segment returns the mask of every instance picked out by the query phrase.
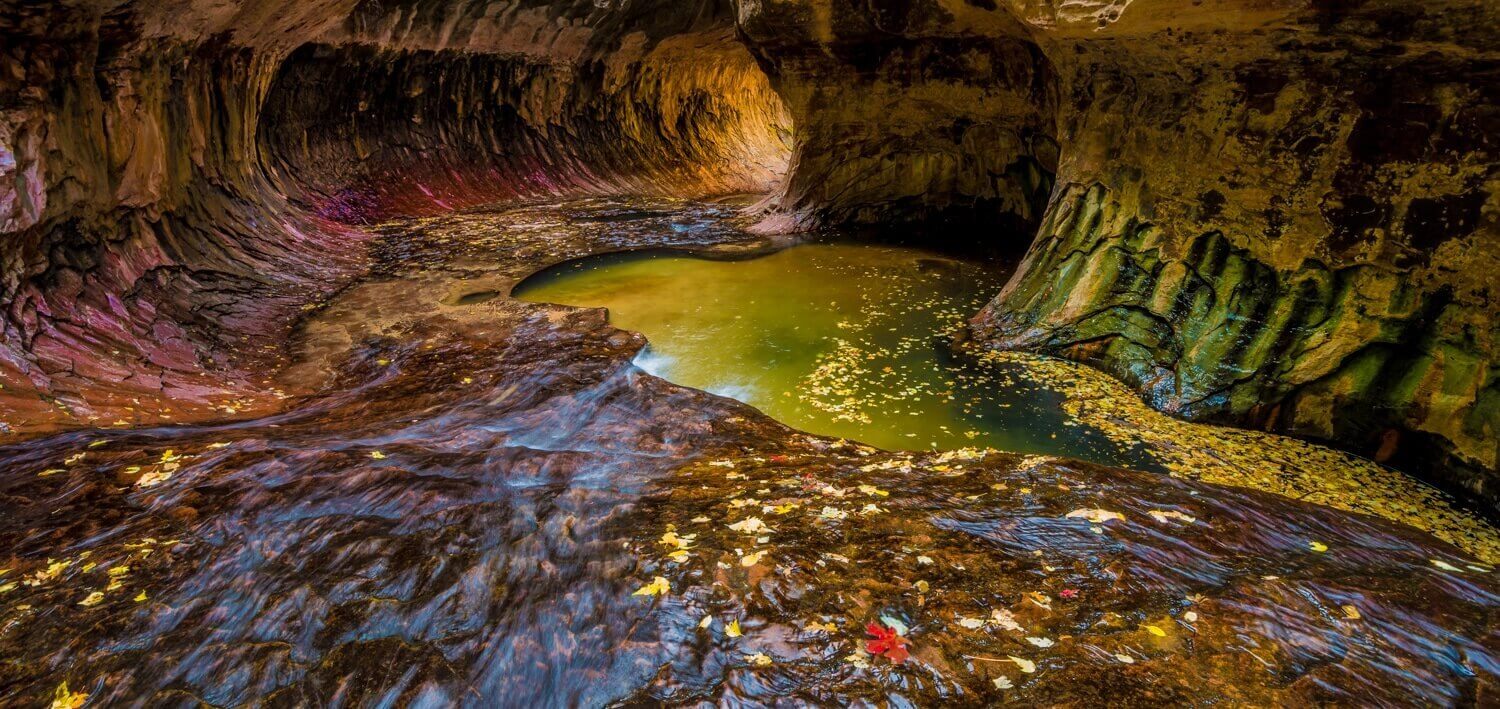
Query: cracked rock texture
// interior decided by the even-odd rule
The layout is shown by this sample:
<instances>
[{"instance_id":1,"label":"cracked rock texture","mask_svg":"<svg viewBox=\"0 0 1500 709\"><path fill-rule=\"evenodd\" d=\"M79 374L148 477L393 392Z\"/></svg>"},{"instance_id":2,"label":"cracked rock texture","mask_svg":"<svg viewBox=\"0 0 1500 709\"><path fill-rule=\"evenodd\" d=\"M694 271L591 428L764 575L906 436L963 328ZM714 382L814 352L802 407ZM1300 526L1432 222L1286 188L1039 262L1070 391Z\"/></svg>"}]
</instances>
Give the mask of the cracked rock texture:
<instances>
[{"instance_id":1,"label":"cracked rock texture","mask_svg":"<svg viewBox=\"0 0 1500 709\"><path fill-rule=\"evenodd\" d=\"M1500 273L1494 137L1500 125L1500 6L1478 0L1267 0L859 0L578 0L565 2L438 0L82 0L0 8L0 234L4 239L0 286L0 421L20 434L84 424L138 424L274 410L281 392L266 383L299 316L367 268L365 223L500 200L567 193L701 194L764 190L762 232L859 222L1018 253L1030 247L1013 281L974 321L974 337L993 347L1047 351L1089 362L1129 381L1157 407L1179 415L1318 437L1418 472L1492 508L1500 498L1500 394L1495 301Z\"/></svg>"}]
</instances>

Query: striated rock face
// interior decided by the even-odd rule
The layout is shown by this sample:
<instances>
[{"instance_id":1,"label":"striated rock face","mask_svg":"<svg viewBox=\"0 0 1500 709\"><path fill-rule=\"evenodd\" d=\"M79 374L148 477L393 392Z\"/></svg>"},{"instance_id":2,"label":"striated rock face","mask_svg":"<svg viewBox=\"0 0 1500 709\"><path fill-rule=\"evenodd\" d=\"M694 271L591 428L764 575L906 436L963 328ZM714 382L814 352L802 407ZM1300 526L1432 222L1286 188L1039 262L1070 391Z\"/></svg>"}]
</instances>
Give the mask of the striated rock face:
<instances>
[{"instance_id":1,"label":"striated rock face","mask_svg":"<svg viewBox=\"0 0 1500 709\"><path fill-rule=\"evenodd\" d=\"M1477 0L1340 2L951 0L855 3L850 0L565 2L266 0L114 3L99 1L0 10L0 232L4 237L0 398L9 430L208 417L275 408L279 394L265 383L301 310L365 269L363 224L391 216L428 214L496 200L579 192L688 195L768 190L760 230L774 232L843 223L874 224L1004 251L1031 248L1013 281L973 323L980 342L1081 358L1125 379L1169 413L1324 438L1425 474L1494 506L1500 453L1494 301L1500 270L1495 201L1499 8Z\"/></svg>"},{"instance_id":2,"label":"striated rock face","mask_svg":"<svg viewBox=\"0 0 1500 709\"><path fill-rule=\"evenodd\" d=\"M282 392L269 387L268 372L284 363L281 350L304 307L348 282L365 268L363 222L397 214L419 214L518 196L585 191L692 194L765 189L785 171L788 129L784 109L746 50L734 40L727 5L702 4L480 3L268 2L244 3L81 3L0 9L0 27L9 45L0 57L0 232L5 238L0 349L0 427L12 432L46 431L66 424L120 425L208 418L275 408Z\"/></svg>"},{"instance_id":3,"label":"striated rock face","mask_svg":"<svg viewBox=\"0 0 1500 709\"><path fill-rule=\"evenodd\" d=\"M843 221L891 223L909 218L971 223L962 239L982 244L1035 242L1010 286L974 321L976 338L998 348L1040 350L1090 362L1132 383L1157 407L1185 417L1259 427L1336 441L1364 454L1407 467L1493 505L1500 500L1500 391L1495 324L1500 232L1496 227L1497 33L1500 10L1479 2L1414 3L950 2L904 3L739 2L741 29L787 102L797 127L795 169L775 202L772 226Z\"/></svg>"},{"instance_id":4,"label":"striated rock face","mask_svg":"<svg viewBox=\"0 0 1500 709\"><path fill-rule=\"evenodd\" d=\"M1148 6L1132 5L1088 36L1068 36L1063 22L1050 28L1064 96L1058 139L1064 147L1049 211L1021 270L974 324L978 335L996 347L1047 350L1096 364L1137 386L1154 406L1175 414L1330 439L1467 492L1493 507L1500 499L1495 474L1500 443L1500 363L1497 359L1500 231L1496 229L1496 127L1500 127L1495 8L1477 3L1355 3L1335 8L1286 5L1257 15L1153 17Z\"/></svg>"}]
</instances>

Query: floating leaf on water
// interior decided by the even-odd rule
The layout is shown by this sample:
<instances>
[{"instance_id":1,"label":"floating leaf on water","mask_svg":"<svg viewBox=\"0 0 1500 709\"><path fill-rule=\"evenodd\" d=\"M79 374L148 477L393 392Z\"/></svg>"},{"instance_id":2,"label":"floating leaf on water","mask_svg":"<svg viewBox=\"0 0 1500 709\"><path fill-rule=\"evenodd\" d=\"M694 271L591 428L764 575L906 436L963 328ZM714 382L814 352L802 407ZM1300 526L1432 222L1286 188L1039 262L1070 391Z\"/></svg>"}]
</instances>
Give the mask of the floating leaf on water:
<instances>
[{"instance_id":1,"label":"floating leaf on water","mask_svg":"<svg viewBox=\"0 0 1500 709\"><path fill-rule=\"evenodd\" d=\"M976 618L960 617L958 620L958 624L963 627L969 629L977 629L983 627L986 621L985 620Z\"/></svg>"},{"instance_id":2,"label":"floating leaf on water","mask_svg":"<svg viewBox=\"0 0 1500 709\"><path fill-rule=\"evenodd\" d=\"M1355 620L1361 619L1362 616L1357 607L1351 604L1348 604L1340 606L1346 619Z\"/></svg>"},{"instance_id":3,"label":"floating leaf on water","mask_svg":"<svg viewBox=\"0 0 1500 709\"><path fill-rule=\"evenodd\" d=\"M147 594L143 589L133 600L136 602L143 602L147 600Z\"/></svg>"},{"instance_id":4,"label":"floating leaf on water","mask_svg":"<svg viewBox=\"0 0 1500 709\"><path fill-rule=\"evenodd\" d=\"M698 626L700 628L708 628L711 626L713 619L713 615L711 614L706 615L699 621Z\"/></svg>"},{"instance_id":5,"label":"floating leaf on water","mask_svg":"<svg viewBox=\"0 0 1500 709\"><path fill-rule=\"evenodd\" d=\"M872 654L885 657L894 663L899 664L909 657L907 646L909 642L900 631L905 629L904 624L899 630L895 627L883 627L875 623L868 623L866 628L869 638L866 642L866 651ZM887 618L883 616L881 620L890 624Z\"/></svg>"},{"instance_id":6,"label":"floating leaf on water","mask_svg":"<svg viewBox=\"0 0 1500 709\"><path fill-rule=\"evenodd\" d=\"M747 534L756 534L768 531L773 531L758 517L750 517L741 521L727 525L731 530Z\"/></svg>"},{"instance_id":7,"label":"floating leaf on water","mask_svg":"<svg viewBox=\"0 0 1500 709\"><path fill-rule=\"evenodd\" d=\"M385 460L388 456L381 451L376 450L370 452L369 457L376 460Z\"/></svg>"},{"instance_id":8,"label":"floating leaf on water","mask_svg":"<svg viewBox=\"0 0 1500 709\"><path fill-rule=\"evenodd\" d=\"M1017 665L1021 672L1029 674L1036 672L1036 666L1034 662L1026 659L1011 655L1007 658Z\"/></svg>"},{"instance_id":9,"label":"floating leaf on water","mask_svg":"<svg viewBox=\"0 0 1500 709\"><path fill-rule=\"evenodd\" d=\"M647 596L666 595L670 590L670 583L663 577L657 575L652 582L645 585L635 591L632 596Z\"/></svg>"},{"instance_id":10,"label":"floating leaf on water","mask_svg":"<svg viewBox=\"0 0 1500 709\"><path fill-rule=\"evenodd\" d=\"M1311 551L1320 553L1328 551L1328 546L1322 542L1316 541L1309 541L1308 546Z\"/></svg>"},{"instance_id":11,"label":"floating leaf on water","mask_svg":"<svg viewBox=\"0 0 1500 709\"><path fill-rule=\"evenodd\" d=\"M756 565L762 560L766 553L764 550L742 556L740 560L742 567L751 567Z\"/></svg>"},{"instance_id":12,"label":"floating leaf on water","mask_svg":"<svg viewBox=\"0 0 1500 709\"><path fill-rule=\"evenodd\" d=\"M753 665L762 667L771 665L773 662L772 658L763 653L756 653L745 657Z\"/></svg>"},{"instance_id":13,"label":"floating leaf on water","mask_svg":"<svg viewBox=\"0 0 1500 709\"><path fill-rule=\"evenodd\" d=\"M1052 647L1055 643L1053 639L1040 637L1029 637L1031 636L1025 638L1026 641L1039 648L1047 648Z\"/></svg>"},{"instance_id":14,"label":"floating leaf on water","mask_svg":"<svg viewBox=\"0 0 1500 709\"><path fill-rule=\"evenodd\" d=\"M1183 614L1184 620L1190 623L1196 622L1198 619L1198 614L1193 611L1189 611Z\"/></svg>"},{"instance_id":15,"label":"floating leaf on water","mask_svg":"<svg viewBox=\"0 0 1500 709\"><path fill-rule=\"evenodd\" d=\"M889 495L889 492L872 485L866 484L858 485L859 490L864 493L871 496L885 497Z\"/></svg>"},{"instance_id":16,"label":"floating leaf on water","mask_svg":"<svg viewBox=\"0 0 1500 709\"><path fill-rule=\"evenodd\" d=\"M1120 653L1114 655L1115 659L1124 664L1134 664L1136 659L1132 656L1127 654Z\"/></svg>"},{"instance_id":17,"label":"floating leaf on water","mask_svg":"<svg viewBox=\"0 0 1500 709\"><path fill-rule=\"evenodd\" d=\"M830 506L826 506L820 511L820 516L826 519L839 520L844 520L847 516L847 512Z\"/></svg>"},{"instance_id":18,"label":"floating leaf on water","mask_svg":"<svg viewBox=\"0 0 1500 709\"><path fill-rule=\"evenodd\" d=\"M1065 518L1080 518L1085 519L1095 524L1102 524L1111 520L1119 520L1123 521L1126 519L1124 515L1117 512L1101 509L1077 509L1066 514Z\"/></svg>"},{"instance_id":19,"label":"floating leaf on water","mask_svg":"<svg viewBox=\"0 0 1500 709\"><path fill-rule=\"evenodd\" d=\"M1013 613L1005 609L994 609L991 614L990 622L998 626L1004 630L1016 632L1023 630L1022 626L1015 620Z\"/></svg>"},{"instance_id":20,"label":"floating leaf on water","mask_svg":"<svg viewBox=\"0 0 1500 709\"><path fill-rule=\"evenodd\" d=\"M736 619L726 625L726 636L732 638L739 638L742 634L742 630L739 621Z\"/></svg>"},{"instance_id":21,"label":"floating leaf on water","mask_svg":"<svg viewBox=\"0 0 1500 709\"><path fill-rule=\"evenodd\" d=\"M66 472L65 469L54 468L50 469L44 470L38 473L38 477L46 477L57 474L61 473Z\"/></svg>"},{"instance_id":22,"label":"floating leaf on water","mask_svg":"<svg viewBox=\"0 0 1500 709\"><path fill-rule=\"evenodd\" d=\"M1013 688L1013 684L1009 677L1001 675L1003 676L996 677L993 681L994 686L998 689L1004 690Z\"/></svg>"},{"instance_id":23,"label":"floating leaf on water","mask_svg":"<svg viewBox=\"0 0 1500 709\"><path fill-rule=\"evenodd\" d=\"M104 593L99 591L94 591L88 595L85 599L79 602L78 605L86 607L91 607L97 605L103 601L104 597Z\"/></svg>"},{"instance_id":24,"label":"floating leaf on water","mask_svg":"<svg viewBox=\"0 0 1500 709\"><path fill-rule=\"evenodd\" d=\"M659 541L660 544L674 547L679 550L691 549L691 542L697 538L697 534L679 535L674 530L669 530L663 534Z\"/></svg>"},{"instance_id":25,"label":"floating leaf on water","mask_svg":"<svg viewBox=\"0 0 1500 709\"><path fill-rule=\"evenodd\" d=\"M1155 510L1147 512L1152 518L1161 523L1166 523L1170 520L1178 520L1186 524L1191 524L1195 522L1196 518L1178 511L1172 510L1167 511Z\"/></svg>"},{"instance_id":26,"label":"floating leaf on water","mask_svg":"<svg viewBox=\"0 0 1500 709\"><path fill-rule=\"evenodd\" d=\"M83 692L74 693L70 691L65 680L55 690L52 703L49 709L76 709L88 701L88 694Z\"/></svg>"},{"instance_id":27,"label":"floating leaf on water","mask_svg":"<svg viewBox=\"0 0 1500 709\"><path fill-rule=\"evenodd\" d=\"M844 661L857 669L869 669L871 656L863 649L857 649L855 652L845 656Z\"/></svg>"}]
</instances>

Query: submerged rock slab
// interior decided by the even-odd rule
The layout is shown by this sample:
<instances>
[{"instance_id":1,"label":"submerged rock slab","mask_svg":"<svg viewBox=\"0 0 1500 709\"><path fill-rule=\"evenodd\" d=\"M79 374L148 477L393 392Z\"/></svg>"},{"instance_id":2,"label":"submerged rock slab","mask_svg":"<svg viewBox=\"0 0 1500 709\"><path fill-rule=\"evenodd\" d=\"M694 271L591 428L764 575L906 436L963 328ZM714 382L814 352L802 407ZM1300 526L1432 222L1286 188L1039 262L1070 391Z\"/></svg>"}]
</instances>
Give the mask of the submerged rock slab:
<instances>
[{"instance_id":1,"label":"submerged rock slab","mask_svg":"<svg viewBox=\"0 0 1500 709\"><path fill-rule=\"evenodd\" d=\"M0 491L13 513L0 518L0 532L14 541L0 565L0 698L43 705L62 688L99 702L330 703L564 704L902 700L924 703L1143 701L1484 703L1494 690L1495 580L1492 568L1414 528L1257 492L1055 459L992 452L892 453L796 432L740 404L644 375L629 364L643 340L609 326L603 313L493 298L464 303L453 294L504 291L541 265L632 243L746 253L767 245L731 224L691 216L678 231L670 208L592 203L412 221L384 226L376 277L322 305L299 340L301 366L287 374L327 383L277 416L216 426L73 432L0 449ZM904 637L871 647L870 627Z\"/></svg>"}]
</instances>

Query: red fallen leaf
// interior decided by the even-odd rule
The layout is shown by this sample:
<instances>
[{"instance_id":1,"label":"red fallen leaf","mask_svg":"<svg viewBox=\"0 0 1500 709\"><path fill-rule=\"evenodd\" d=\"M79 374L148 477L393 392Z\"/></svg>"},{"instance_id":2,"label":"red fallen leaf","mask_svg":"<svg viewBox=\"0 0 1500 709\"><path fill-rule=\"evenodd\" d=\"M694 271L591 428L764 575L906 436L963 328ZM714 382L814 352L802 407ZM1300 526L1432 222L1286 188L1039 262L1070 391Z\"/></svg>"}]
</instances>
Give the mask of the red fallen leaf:
<instances>
[{"instance_id":1,"label":"red fallen leaf","mask_svg":"<svg viewBox=\"0 0 1500 709\"><path fill-rule=\"evenodd\" d=\"M1079 592L1077 589L1064 589L1059 592L1060 597L1065 599L1069 599L1076 598Z\"/></svg>"},{"instance_id":2,"label":"red fallen leaf","mask_svg":"<svg viewBox=\"0 0 1500 709\"><path fill-rule=\"evenodd\" d=\"M906 646L909 641L900 635L894 629L883 627L873 622L867 624L867 632L871 637L867 642L866 651L872 654L883 656L895 663L901 663L910 656Z\"/></svg>"},{"instance_id":3,"label":"red fallen leaf","mask_svg":"<svg viewBox=\"0 0 1500 709\"><path fill-rule=\"evenodd\" d=\"M769 458L770 461L776 463L784 463L789 460L788 456L781 454L770 455Z\"/></svg>"}]
</instances>

